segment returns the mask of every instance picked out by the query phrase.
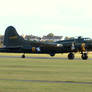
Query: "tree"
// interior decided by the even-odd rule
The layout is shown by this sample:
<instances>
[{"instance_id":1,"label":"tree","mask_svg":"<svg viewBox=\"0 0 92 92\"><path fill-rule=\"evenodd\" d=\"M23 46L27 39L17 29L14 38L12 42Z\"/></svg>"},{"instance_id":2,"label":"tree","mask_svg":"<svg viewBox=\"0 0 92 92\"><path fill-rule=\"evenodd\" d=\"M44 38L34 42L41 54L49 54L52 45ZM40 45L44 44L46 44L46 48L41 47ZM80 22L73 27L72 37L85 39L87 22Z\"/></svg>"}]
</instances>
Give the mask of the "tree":
<instances>
[{"instance_id":1,"label":"tree","mask_svg":"<svg viewBox=\"0 0 92 92\"><path fill-rule=\"evenodd\" d=\"M54 35L53 33L50 33L46 36L51 37L55 36Z\"/></svg>"},{"instance_id":2,"label":"tree","mask_svg":"<svg viewBox=\"0 0 92 92\"><path fill-rule=\"evenodd\" d=\"M66 36L64 39L65 40L69 40L71 38Z\"/></svg>"}]
</instances>

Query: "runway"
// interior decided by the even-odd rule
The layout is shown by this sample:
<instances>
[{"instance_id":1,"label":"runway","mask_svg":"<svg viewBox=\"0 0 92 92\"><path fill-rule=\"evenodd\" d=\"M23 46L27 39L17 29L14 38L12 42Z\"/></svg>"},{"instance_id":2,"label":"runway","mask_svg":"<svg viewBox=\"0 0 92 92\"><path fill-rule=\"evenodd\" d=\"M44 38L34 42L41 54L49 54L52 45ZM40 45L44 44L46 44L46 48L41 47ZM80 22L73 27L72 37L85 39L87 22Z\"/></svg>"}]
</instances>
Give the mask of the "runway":
<instances>
[{"instance_id":1,"label":"runway","mask_svg":"<svg viewBox=\"0 0 92 92\"><path fill-rule=\"evenodd\" d=\"M33 57L29 56L31 57L26 56L25 58L32 59L53 59L64 60L68 60L67 56L66 58L62 57ZM0 55L0 58L21 58L21 56L6 56L2 55L1 57ZM83 60L80 58L76 58L73 60ZM92 58L88 58L88 60L92 60Z\"/></svg>"},{"instance_id":2,"label":"runway","mask_svg":"<svg viewBox=\"0 0 92 92\"><path fill-rule=\"evenodd\" d=\"M29 56L31 57L26 56L25 58L34 59L67 59L67 58L55 57L33 57ZM0 56L0 58L21 58L21 56Z\"/></svg>"},{"instance_id":3,"label":"runway","mask_svg":"<svg viewBox=\"0 0 92 92\"><path fill-rule=\"evenodd\" d=\"M42 83L59 83L72 84L88 84L92 85L92 82L83 82L71 81L55 81L43 80L24 80L12 79L0 79L0 81L10 81L23 82L29 82Z\"/></svg>"},{"instance_id":4,"label":"runway","mask_svg":"<svg viewBox=\"0 0 92 92\"><path fill-rule=\"evenodd\" d=\"M26 56L25 58L34 59L58 59L65 60L69 60L67 58L59 57L33 57L29 56L31 57ZM21 56L2 56L4 55L0 56L0 58L21 58ZM79 58L74 58L77 60L82 60Z\"/></svg>"}]
</instances>

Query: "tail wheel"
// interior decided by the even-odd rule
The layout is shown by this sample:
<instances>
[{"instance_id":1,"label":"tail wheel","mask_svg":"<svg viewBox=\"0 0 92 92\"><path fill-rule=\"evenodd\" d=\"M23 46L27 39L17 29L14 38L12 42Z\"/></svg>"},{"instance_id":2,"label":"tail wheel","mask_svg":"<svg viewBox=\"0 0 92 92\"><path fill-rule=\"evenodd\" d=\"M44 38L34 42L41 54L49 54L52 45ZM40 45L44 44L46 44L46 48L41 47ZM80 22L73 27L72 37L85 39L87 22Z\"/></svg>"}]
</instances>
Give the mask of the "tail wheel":
<instances>
[{"instance_id":1,"label":"tail wheel","mask_svg":"<svg viewBox=\"0 0 92 92\"><path fill-rule=\"evenodd\" d=\"M74 59L74 54L73 53L69 53L68 55L68 59Z\"/></svg>"},{"instance_id":2,"label":"tail wheel","mask_svg":"<svg viewBox=\"0 0 92 92\"><path fill-rule=\"evenodd\" d=\"M22 58L25 58L25 54L24 55L23 53Z\"/></svg>"}]
</instances>

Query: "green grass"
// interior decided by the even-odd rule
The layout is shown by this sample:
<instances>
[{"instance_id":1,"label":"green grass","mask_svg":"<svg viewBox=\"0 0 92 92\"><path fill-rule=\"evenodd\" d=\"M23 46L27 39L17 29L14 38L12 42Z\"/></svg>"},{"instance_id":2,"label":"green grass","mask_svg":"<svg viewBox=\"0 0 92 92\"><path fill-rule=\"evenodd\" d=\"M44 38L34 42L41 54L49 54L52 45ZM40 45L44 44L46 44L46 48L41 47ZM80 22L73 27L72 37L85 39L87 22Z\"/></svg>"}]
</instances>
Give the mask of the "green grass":
<instances>
[{"instance_id":1,"label":"green grass","mask_svg":"<svg viewBox=\"0 0 92 92\"><path fill-rule=\"evenodd\" d=\"M91 92L92 90L92 85L88 84L74 84L56 83L51 83L39 82L21 81L15 81L18 80L41 80L58 81L67 81L84 82L92 82L92 61L90 60L84 61L86 60L69 60L51 59L33 59L29 58L24 59L18 58L0 58L0 92ZM59 57L59 54L58 56L55 57ZM15 79L17 80L12 80ZM44 56L43 54L42 56ZM9 79L11 80L8 80Z\"/></svg>"}]
</instances>

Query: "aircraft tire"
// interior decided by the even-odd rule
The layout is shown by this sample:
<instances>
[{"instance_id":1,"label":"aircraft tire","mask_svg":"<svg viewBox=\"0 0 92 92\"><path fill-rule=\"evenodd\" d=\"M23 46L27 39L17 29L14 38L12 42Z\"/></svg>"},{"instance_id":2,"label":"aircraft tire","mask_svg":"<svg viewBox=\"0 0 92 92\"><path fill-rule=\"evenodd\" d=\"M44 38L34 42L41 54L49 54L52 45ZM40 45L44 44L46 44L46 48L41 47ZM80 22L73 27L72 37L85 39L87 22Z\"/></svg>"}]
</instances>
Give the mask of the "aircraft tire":
<instances>
[{"instance_id":1,"label":"aircraft tire","mask_svg":"<svg viewBox=\"0 0 92 92\"><path fill-rule=\"evenodd\" d=\"M25 58L25 55L23 53L22 58Z\"/></svg>"},{"instance_id":2,"label":"aircraft tire","mask_svg":"<svg viewBox=\"0 0 92 92\"><path fill-rule=\"evenodd\" d=\"M71 60L75 59L74 58L74 54L73 53L69 53L68 55L68 59Z\"/></svg>"},{"instance_id":3,"label":"aircraft tire","mask_svg":"<svg viewBox=\"0 0 92 92\"><path fill-rule=\"evenodd\" d=\"M83 60L87 60L88 58L87 53L83 53L81 57Z\"/></svg>"}]
</instances>

